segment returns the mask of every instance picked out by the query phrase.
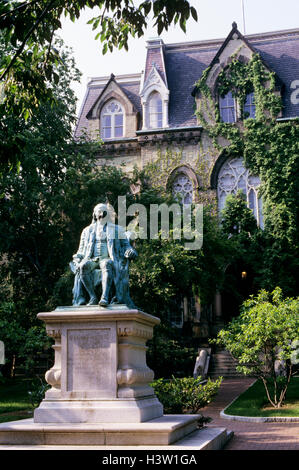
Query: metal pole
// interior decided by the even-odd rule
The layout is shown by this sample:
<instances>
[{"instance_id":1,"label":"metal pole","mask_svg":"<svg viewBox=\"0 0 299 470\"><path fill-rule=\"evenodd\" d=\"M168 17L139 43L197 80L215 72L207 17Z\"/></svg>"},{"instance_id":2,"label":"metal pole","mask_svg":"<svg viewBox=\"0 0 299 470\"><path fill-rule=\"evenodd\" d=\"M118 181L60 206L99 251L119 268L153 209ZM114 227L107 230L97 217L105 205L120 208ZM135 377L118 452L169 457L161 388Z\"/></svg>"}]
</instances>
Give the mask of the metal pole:
<instances>
[{"instance_id":1,"label":"metal pole","mask_svg":"<svg viewBox=\"0 0 299 470\"><path fill-rule=\"evenodd\" d=\"M244 36L246 34L245 21L245 15L244 4L244 0L241 0L242 4L242 10L243 26L243 32Z\"/></svg>"}]
</instances>

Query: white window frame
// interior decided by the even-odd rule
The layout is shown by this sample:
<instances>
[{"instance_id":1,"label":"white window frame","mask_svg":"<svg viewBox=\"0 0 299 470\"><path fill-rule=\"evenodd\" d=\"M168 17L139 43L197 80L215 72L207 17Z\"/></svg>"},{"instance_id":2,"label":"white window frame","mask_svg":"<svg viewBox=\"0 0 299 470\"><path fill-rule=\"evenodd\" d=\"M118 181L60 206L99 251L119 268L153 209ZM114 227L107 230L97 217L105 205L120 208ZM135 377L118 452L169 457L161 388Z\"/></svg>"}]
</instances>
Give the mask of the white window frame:
<instances>
[{"instance_id":1,"label":"white window frame","mask_svg":"<svg viewBox=\"0 0 299 470\"><path fill-rule=\"evenodd\" d=\"M237 121L238 113L238 104L236 98L234 97L233 96L231 91L229 91L224 97L219 96L219 101L218 99L219 105L219 110L221 121L227 123L233 123ZM221 111L224 110L228 110L226 109L233 109L234 121L225 121L222 119L222 115ZM221 105L222 102L223 104L226 97L230 93L234 104L233 108L232 107L232 106L225 105Z\"/></svg>"},{"instance_id":2,"label":"white window frame","mask_svg":"<svg viewBox=\"0 0 299 470\"><path fill-rule=\"evenodd\" d=\"M246 112L249 112L249 116L243 118L246 119L250 118L255 119L256 113L255 96L254 92L253 92L246 94L246 100L249 95L251 98L249 104L246 104L246 101L245 102L243 108L243 114L245 115ZM254 110L254 116L252 116L250 115L252 110ZM245 109L246 107L249 108L249 111L246 111Z\"/></svg>"},{"instance_id":3,"label":"white window frame","mask_svg":"<svg viewBox=\"0 0 299 470\"><path fill-rule=\"evenodd\" d=\"M149 95L148 100L148 115L149 129L158 129L163 127L163 101L161 95L158 91L155 90Z\"/></svg>"},{"instance_id":4,"label":"white window frame","mask_svg":"<svg viewBox=\"0 0 299 470\"><path fill-rule=\"evenodd\" d=\"M125 125L125 114L124 109L120 102L116 99L112 99L107 102L103 107L101 111L100 118L100 135L103 140L109 140L113 139L115 140L124 137ZM104 126L104 116L110 116L111 122L110 126ZM121 112L117 112L109 111L109 107L113 104L119 108ZM120 115L122 116L122 126L116 125L115 118ZM122 127L122 136L116 136L115 129L121 127ZM104 130L109 128L111 129L111 134L109 138L104 135Z\"/></svg>"}]
</instances>

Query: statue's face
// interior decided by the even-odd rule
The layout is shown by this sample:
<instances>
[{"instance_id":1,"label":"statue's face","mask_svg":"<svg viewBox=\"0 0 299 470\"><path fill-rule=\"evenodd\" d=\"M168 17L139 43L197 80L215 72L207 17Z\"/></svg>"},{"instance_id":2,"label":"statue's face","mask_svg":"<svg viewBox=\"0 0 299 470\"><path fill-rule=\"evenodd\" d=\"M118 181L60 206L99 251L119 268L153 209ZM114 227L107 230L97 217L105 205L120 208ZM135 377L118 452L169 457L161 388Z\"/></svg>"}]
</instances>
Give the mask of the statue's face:
<instances>
[{"instance_id":1,"label":"statue's face","mask_svg":"<svg viewBox=\"0 0 299 470\"><path fill-rule=\"evenodd\" d=\"M107 214L108 213L107 206L104 204L98 204L94 209L94 215L96 219L96 220L100 220L104 218Z\"/></svg>"}]
</instances>

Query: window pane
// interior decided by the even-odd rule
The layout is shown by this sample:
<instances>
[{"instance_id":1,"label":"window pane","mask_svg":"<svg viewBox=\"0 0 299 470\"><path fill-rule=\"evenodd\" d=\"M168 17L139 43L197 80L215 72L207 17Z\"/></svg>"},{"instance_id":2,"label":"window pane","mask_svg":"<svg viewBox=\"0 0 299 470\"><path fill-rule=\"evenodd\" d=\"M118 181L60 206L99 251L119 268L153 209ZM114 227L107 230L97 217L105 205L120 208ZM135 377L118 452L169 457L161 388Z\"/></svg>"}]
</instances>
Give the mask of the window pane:
<instances>
[{"instance_id":1,"label":"window pane","mask_svg":"<svg viewBox=\"0 0 299 470\"><path fill-rule=\"evenodd\" d=\"M149 98L149 127L152 128L161 128L163 124L163 123L162 100L160 94L157 92L152 92Z\"/></svg>"},{"instance_id":2,"label":"window pane","mask_svg":"<svg viewBox=\"0 0 299 470\"><path fill-rule=\"evenodd\" d=\"M156 103L156 109L158 113L162 113L162 100L160 99L158 99Z\"/></svg>"},{"instance_id":3,"label":"window pane","mask_svg":"<svg viewBox=\"0 0 299 470\"><path fill-rule=\"evenodd\" d=\"M103 138L111 138L111 128L104 128L103 131Z\"/></svg>"},{"instance_id":4,"label":"window pane","mask_svg":"<svg viewBox=\"0 0 299 470\"><path fill-rule=\"evenodd\" d=\"M123 135L123 128L122 126L120 127L115 127L115 137L122 137Z\"/></svg>"},{"instance_id":5,"label":"window pane","mask_svg":"<svg viewBox=\"0 0 299 470\"><path fill-rule=\"evenodd\" d=\"M162 114L158 114L157 117L157 127L160 128L162 127Z\"/></svg>"},{"instance_id":6,"label":"window pane","mask_svg":"<svg viewBox=\"0 0 299 470\"><path fill-rule=\"evenodd\" d=\"M123 124L123 116L122 114L118 114L116 115L115 116L115 126L122 126Z\"/></svg>"},{"instance_id":7,"label":"window pane","mask_svg":"<svg viewBox=\"0 0 299 470\"><path fill-rule=\"evenodd\" d=\"M221 119L223 122L227 122L232 123L236 121L235 100L233 97L231 92L228 93L228 94L223 97L219 97L219 106Z\"/></svg>"},{"instance_id":8,"label":"window pane","mask_svg":"<svg viewBox=\"0 0 299 470\"><path fill-rule=\"evenodd\" d=\"M255 106L254 93L252 92L246 96L246 100L244 106L244 114L245 118L255 118Z\"/></svg>"},{"instance_id":9,"label":"window pane","mask_svg":"<svg viewBox=\"0 0 299 470\"><path fill-rule=\"evenodd\" d=\"M102 138L107 139L118 137L123 137L123 124L124 118L122 106L119 102L115 100L110 100L103 109L101 115L101 132Z\"/></svg>"},{"instance_id":10,"label":"window pane","mask_svg":"<svg viewBox=\"0 0 299 470\"><path fill-rule=\"evenodd\" d=\"M111 116L108 115L104 115L103 118L103 127L111 127Z\"/></svg>"},{"instance_id":11,"label":"window pane","mask_svg":"<svg viewBox=\"0 0 299 470\"><path fill-rule=\"evenodd\" d=\"M258 198L258 209L259 221L259 225L263 230L264 226L263 214L262 207L262 198Z\"/></svg>"},{"instance_id":12,"label":"window pane","mask_svg":"<svg viewBox=\"0 0 299 470\"><path fill-rule=\"evenodd\" d=\"M228 108L228 115L229 115L227 123L228 122L232 123L235 122L235 111L234 107L232 108Z\"/></svg>"}]
</instances>

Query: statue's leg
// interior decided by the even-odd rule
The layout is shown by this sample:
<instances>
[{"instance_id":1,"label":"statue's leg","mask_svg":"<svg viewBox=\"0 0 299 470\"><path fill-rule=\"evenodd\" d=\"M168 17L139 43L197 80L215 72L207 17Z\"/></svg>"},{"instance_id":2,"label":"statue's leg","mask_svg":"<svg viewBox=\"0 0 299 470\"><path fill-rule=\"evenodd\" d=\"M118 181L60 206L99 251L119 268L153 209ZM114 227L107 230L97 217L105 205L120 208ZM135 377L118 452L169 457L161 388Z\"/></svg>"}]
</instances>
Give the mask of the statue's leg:
<instances>
[{"instance_id":1,"label":"statue's leg","mask_svg":"<svg viewBox=\"0 0 299 470\"><path fill-rule=\"evenodd\" d=\"M85 304L85 299L81 280L80 275L79 273L76 273L74 281L73 294L73 305L76 306L82 305Z\"/></svg>"},{"instance_id":2,"label":"statue's leg","mask_svg":"<svg viewBox=\"0 0 299 470\"><path fill-rule=\"evenodd\" d=\"M101 299L99 303L99 305L104 307L108 305L109 303L109 294L113 279L113 261L110 259L105 259L100 262L101 273L102 281L102 294Z\"/></svg>"},{"instance_id":3,"label":"statue's leg","mask_svg":"<svg viewBox=\"0 0 299 470\"><path fill-rule=\"evenodd\" d=\"M93 280L93 270L99 265L95 262L90 260L87 260L86 262L82 264L80 270L80 274L81 280L83 284L89 295L90 299L87 305L96 305L98 301L95 291Z\"/></svg>"}]
</instances>

